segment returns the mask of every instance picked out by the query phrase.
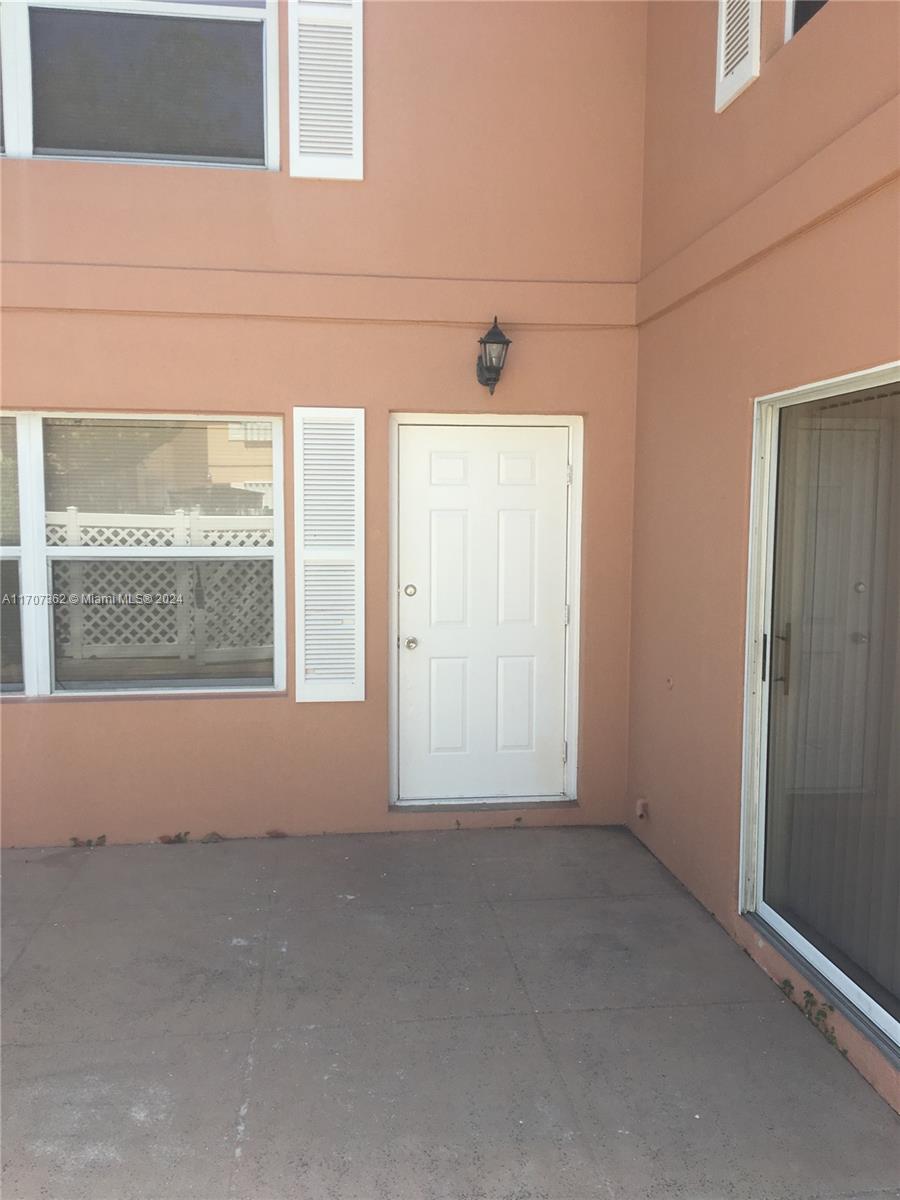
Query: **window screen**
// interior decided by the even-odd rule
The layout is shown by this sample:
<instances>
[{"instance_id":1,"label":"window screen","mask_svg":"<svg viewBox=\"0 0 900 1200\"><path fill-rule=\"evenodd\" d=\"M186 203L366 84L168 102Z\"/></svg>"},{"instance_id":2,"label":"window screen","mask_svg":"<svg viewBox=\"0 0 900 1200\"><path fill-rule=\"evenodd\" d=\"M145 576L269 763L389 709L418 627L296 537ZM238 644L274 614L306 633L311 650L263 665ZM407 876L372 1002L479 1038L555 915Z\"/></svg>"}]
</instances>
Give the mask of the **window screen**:
<instances>
[{"instance_id":1,"label":"window screen","mask_svg":"<svg viewBox=\"0 0 900 1200\"><path fill-rule=\"evenodd\" d=\"M788 406L780 414L769 709L764 901L895 1018L900 1018L900 586L900 388L891 387Z\"/></svg>"},{"instance_id":2,"label":"window screen","mask_svg":"<svg viewBox=\"0 0 900 1200\"><path fill-rule=\"evenodd\" d=\"M18 493L18 470L16 424L15 417L4 416L0 418L0 546L17 546L20 541L19 504Z\"/></svg>"},{"instance_id":3,"label":"window screen","mask_svg":"<svg viewBox=\"0 0 900 1200\"><path fill-rule=\"evenodd\" d=\"M273 561L255 558L210 559L162 558L147 559L59 560L52 562L52 590L58 601L53 610L54 687L58 690L87 690L269 686L273 685Z\"/></svg>"},{"instance_id":4,"label":"window screen","mask_svg":"<svg viewBox=\"0 0 900 1200\"><path fill-rule=\"evenodd\" d=\"M271 547L273 543L273 512L257 489L247 490L242 481L254 477L271 481L273 464L272 422L258 422L267 434L267 442L250 444L231 440L229 422L90 418L46 418L43 427L47 541L49 545L163 548L174 545L194 545L208 547Z\"/></svg>"},{"instance_id":5,"label":"window screen","mask_svg":"<svg viewBox=\"0 0 900 1200\"><path fill-rule=\"evenodd\" d=\"M274 609L273 430L271 421L245 422L64 417L43 419L46 542L51 560L53 611L53 685L56 690L86 690L266 686L274 684ZM230 430L251 425L265 434L265 441L233 440ZM191 546L190 556L172 550Z\"/></svg>"},{"instance_id":6,"label":"window screen","mask_svg":"<svg viewBox=\"0 0 900 1200\"><path fill-rule=\"evenodd\" d=\"M21 691L23 687L23 672L20 595L21 591L19 553L20 533L18 484L16 418L3 415L0 419L0 544L8 555L0 564L0 691Z\"/></svg>"},{"instance_id":7,"label":"window screen","mask_svg":"<svg viewBox=\"0 0 900 1200\"><path fill-rule=\"evenodd\" d=\"M828 0L795 0L793 15L793 33L798 32L825 4Z\"/></svg>"},{"instance_id":8,"label":"window screen","mask_svg":"<svg viewBox=\"0 0 900 1200\"><path fill-rule=\"evenodd\" d=\"M23 667L20 600L21 588L19 562L14 560L0 561L0 692L19 692L23 690Z\"/></svg>"},{"instance_id":9,"label":"window screen","mask_svg":"<svg viewBox=\"0 0 900 1200\"><path fill-rule=\"evenodd\" d=\"M263 23L252 21L56 9L32 8L29 13L32 68L34 152L40 154L185 160L264 165L265 155Z\"/></svg>"}]
</instances>

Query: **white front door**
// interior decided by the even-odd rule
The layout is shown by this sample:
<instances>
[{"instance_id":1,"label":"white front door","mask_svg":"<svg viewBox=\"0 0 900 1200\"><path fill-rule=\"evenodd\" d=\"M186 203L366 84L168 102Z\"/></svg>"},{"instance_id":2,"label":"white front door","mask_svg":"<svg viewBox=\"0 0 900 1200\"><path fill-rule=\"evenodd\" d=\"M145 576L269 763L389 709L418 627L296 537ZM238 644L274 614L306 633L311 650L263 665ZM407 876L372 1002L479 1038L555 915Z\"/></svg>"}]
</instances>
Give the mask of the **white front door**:
<instances>
[{"instance_id":1,"label":"white front door","mask_svg":"<svg viewBox=\"0 0 900 1200\"><path fill-rule=\"evenodd\" d=\"M398 595L398 656L399 799L408 800L561 796L564 791L566 665L566 610L569 429L560 427L401 425L399 430Z\"/></svg>"}]
</instances>

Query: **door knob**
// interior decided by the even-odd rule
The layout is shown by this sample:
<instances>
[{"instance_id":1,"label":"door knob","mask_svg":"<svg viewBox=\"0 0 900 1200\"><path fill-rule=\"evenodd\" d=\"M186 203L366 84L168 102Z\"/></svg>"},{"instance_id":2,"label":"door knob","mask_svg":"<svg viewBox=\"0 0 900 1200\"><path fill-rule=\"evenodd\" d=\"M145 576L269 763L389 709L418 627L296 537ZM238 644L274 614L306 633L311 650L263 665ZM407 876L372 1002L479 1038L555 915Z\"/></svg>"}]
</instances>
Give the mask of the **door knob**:
<instances>
[{"instance_id":1,"label":"door knob","mask_svg":"<svg viewBox=\"0 0 900 1200\"><path fill-rule=\"evenodd\" d=\"M407 584L403 589L406 596L411 597L415 596L417 591L415 585L411 584Z\"/></svg>"},{"instance_id":2,"label":"door knob","mask_svg":"<svg viewBox=\"0 0 900 1200\"><path fill-rule=\"evenodd\" d=\"M418 639L415 637L410 637L405 640L405 645L408 650L414 650L418 645Z\"/></svg>"}]
</instances>

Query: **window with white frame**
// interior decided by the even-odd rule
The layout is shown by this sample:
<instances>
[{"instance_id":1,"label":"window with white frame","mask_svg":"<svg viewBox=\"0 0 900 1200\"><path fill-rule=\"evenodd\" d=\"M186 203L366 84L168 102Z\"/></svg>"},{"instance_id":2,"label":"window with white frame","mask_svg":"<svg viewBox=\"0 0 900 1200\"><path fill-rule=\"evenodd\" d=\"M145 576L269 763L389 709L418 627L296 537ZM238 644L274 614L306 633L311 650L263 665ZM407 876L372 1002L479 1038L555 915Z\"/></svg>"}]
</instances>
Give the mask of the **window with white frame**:
<instances>
[{"instance_id":1,"label":"window with white frame","mask_svg":"<svg viewBox=\"0 0 900 1200\"><path fill-rule=\"evenodd\" d=\"M21 540L18 489L18 461L15 417L0 415L0 557L0 587L4 600L10 595L17 596L21 591ZM0 692L20 692L24 689L22 639L20 609L17 604L4 602L0 608Z\"/></svg>"},{"instance_id":2,"label":"window with white frame","mask_svg":"<svg viewBox=\"0 0 900 1200\"><path fill-rule=\"evenodd\" d=\"M283 549L280 421L271 420L268 444L237 445L229 438L229 421L210 418L50 415L26 413L2 418L2 690L27 693L251 689L279 689L284 687ZM251 488L243 482L250 466L256 478Z\"/></svg>"},{"instance_id":3,"label":"window with white frame","mask_svg":"<svg viewBox=\"0 0 900 1200\"><path fill-rule=\"evenodd\" d=\"M82 158L278 168L278 73L276 0L0 0L3 151L10 156Z\"/></svg>"},{"instance_id":4,"label":"window with white frame","mask_svg":"<svg viewBox=\"0 0 900 1200\"><path fill-rule=\"evenodd\" d=\"M826 4L828 0L786 0L785 13L785 42L793 36L815 16Z\"/></svg>"}]
</instances>

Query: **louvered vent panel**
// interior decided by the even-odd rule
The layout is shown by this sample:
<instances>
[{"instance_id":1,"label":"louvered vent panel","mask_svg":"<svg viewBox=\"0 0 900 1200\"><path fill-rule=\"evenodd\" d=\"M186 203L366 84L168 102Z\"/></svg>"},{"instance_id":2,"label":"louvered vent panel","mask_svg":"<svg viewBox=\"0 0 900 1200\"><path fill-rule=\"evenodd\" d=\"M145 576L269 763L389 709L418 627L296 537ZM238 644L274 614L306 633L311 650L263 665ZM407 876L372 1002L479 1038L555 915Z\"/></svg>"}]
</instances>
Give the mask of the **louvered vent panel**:
<instances>
[{"instance_id":1,"label":"louvered vent panel","mask_svg":"<svg viewBox=\"0 0 900 1200\"><path fill-rule=\"evenodd\" d=\"M297 543L297 700L308 702L365 700L365 417L363 409L297 407L294 411L295 491Z\"/></svg>"},{"instance_id":2,"label":"louvered vent panel","mask_svg":"<svg viewBox=\"0 0 900 1200\"><path fill-rule=\"evenodd\" d=\"M357 656L356 637L357 620L355 594L356 590L355 567L353 563L306 562L303 569L304 659L304 676L305 680L352 683L355 678Z\"/></svg>"},{"instance_id":3,"label":"louvered vent panel","mask_svg":"<svg viewBox=\"0 0 900 1200\"><path fill-rule=\"evenodd\" d=\"M318 546L349 547L354 546L356 525L355 494L356 457L354 427L348 423L307 421L304 428L303 449L303 541L306 549Z\"/></svg>"},{"instance_id":4,"label":"louvered vent panel","mask_svg":"<svg viewBox=\"0 0 900 1200\"><path fill-rule=\"evenodd\" d=\"M750 0L726 0L723 63L723 75L727 78L750 55L751 23Z\"/></svg>"},{"instance_id":5,"label":"louvered vent panel","mask_svg":"<svg viewBox=\"0 0 900 1200\"><path fill-rule=\"evenodd\" d=\"M349 25L305 22L301 19L298 23L298 71L299 151L304 154L352 157L354 148L353 73L353 28Z\"/></svg>"},{"instance_id":6,"label":"louvered vent panel","mask_svg":"<svg viewBox=\"0 0 900 1200\"><path fill-rule=\"evenodd\" d=\"M760 44L761 0L719 0L716 69L716 112L722 112L759 74Z\"/></svg>"}]
</instances>

